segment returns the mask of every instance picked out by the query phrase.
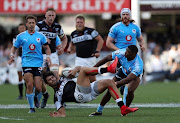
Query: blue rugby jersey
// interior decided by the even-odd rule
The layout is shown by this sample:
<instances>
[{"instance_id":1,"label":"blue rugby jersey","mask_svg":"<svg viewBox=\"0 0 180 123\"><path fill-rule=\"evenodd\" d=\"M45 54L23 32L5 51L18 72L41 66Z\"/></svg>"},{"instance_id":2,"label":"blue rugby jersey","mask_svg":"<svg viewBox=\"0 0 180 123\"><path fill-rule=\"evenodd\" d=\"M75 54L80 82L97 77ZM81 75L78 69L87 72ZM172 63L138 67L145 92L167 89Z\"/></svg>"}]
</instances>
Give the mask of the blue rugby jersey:
<instances>
[{"instance_id":1,"label":"blue rugby jersey","mask_svg":"<svg viewBox=\"0 0 180 123\"><path fill-rule=\"evenodd\" d=\"M115 46L119 48L120 49L126 48L130 45L136 45L136 38L140 37L141 33L141 29L135 24L131 23L130 22L128 26L125 25L121 22L119 22L115 24L111 27L109 32L108 35L109 36L115 39Z\"/></svg>"},{"instance_id":2,"label":"blue rugby jersey","mask_svg":"<svg viewBox=\"0 0 180 123\"><path fill-rule=\"evenodd\" d=\"M112 57L114 60L117 55L118 59L118 60L122 66L122 70L125 75L130 75L128 74L132 73L137 76L138 76L143 73L143 62L141 58L140 58L138 54L136 55L135 59L134 59L130 61L129 62L125 56L125 50L121 50L122 49L112 52Z\"/></svg>"},{"instance_id":3,"label":"blue rugby jersey","mask_svg":"<svg viewBox=\"0 0 180 123\"><path fill-rule=\"evenodd\" d=\"M43 60L42 49L42 45L46 43L47 41L45 35L42 34L42 33L35 31L36 32L32 34L32 35L27 32L29 31L26 31L21 33L17 36L16 40L13 45L14 47L19 48L21 45L22 47L22 67L42 67Z\"/></svg>"}]
</instances>

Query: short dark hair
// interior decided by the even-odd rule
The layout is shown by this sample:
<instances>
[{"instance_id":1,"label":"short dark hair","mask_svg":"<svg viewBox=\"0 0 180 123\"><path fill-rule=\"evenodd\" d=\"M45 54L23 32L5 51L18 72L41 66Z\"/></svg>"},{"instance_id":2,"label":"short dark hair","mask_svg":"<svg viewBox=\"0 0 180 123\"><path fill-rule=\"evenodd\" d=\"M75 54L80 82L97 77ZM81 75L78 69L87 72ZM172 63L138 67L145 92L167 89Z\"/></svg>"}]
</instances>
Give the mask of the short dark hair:
<instances>
[{"instance_id":1,"label":"short dark hair","mask_svg":"<svg viewBox=\"0 0 180 123\"><path fill-rule=\"evenodd\" d=\"M76 20L79 19L83 19L85 22L85 19L83 15L81 14L80 14L76 16Z\"/></svg>"},{"instance_id":2,"label":"short dark hair","mask_svg":"<svg viewBox=\"0 0 180 123\"><path fill-rule=\"evenodd\" d=\"M36 17L32 15L28 15L26 18L26 23L28 19L34 19L36 23L37 21L37 17Z\"/></svg>"},{"instance_id":3,"label":"short dark hair","mask_svg":"<svg viewBox=\"0 0 180 123\"><path fill-rule=\"evenodd\" d=\"M132 51L130 52L137 54L138 53L138 49L136 45L131 45L127 47Z\"/></svg>"},{"instance_id":4,"label":"short dark hair","mask_svg":"<svg viewBox=\"0 0 180 123\"><path fill-rule=\"evenodd\" d=\"M53 8L47 8L46 12L51 11L52 11L56 12L57 11Z\"/></svg>"},{"instance_id":5,"label":"short dark hair","mask_svg":"<svg viewBox=\"0 0 180 123\"><path fill-rule=\"evenodd\" d=\"M20 23L18 27L21 26L25 26L25 27L27 26L23 23Z\"/></svg>"},{"instance_id":6,"label":"short dark hair","mask_svg":"<svg viewBox=\"0 0 180 123\"><path fill-rule=\"evenodd\" d=\"M53 76L55 77L54 73L51 71L47 71L49 72L42 72L42 77L45 83L47 84L47 80L46 79L47 77L52 75Z\"/></svg>"}]
</instances>

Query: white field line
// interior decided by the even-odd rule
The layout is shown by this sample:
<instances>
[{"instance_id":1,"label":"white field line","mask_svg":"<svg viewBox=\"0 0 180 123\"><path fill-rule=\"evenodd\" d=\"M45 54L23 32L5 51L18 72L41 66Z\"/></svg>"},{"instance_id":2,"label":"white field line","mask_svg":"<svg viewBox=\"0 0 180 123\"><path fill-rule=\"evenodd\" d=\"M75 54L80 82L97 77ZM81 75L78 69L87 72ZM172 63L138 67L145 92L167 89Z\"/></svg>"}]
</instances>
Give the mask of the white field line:
<instances>
[{"instance_id":1,"label":"white field line","mask_svg":"<svg viewBox=\"0 0 180 123\"><path fill-rule=\"evenodd\" d=\"M25 119L14 118L2 117L0 117L0 119L9 120L23 120Z\"/></svg>"},{"instance_id":2,"label":"white field line","mask_svg":"<svg viewBox=\"0 0 180 123\"><path fill-rule=\"evenodd\" d=\"M180 107L180 103L167 103L169 104L163 103L141 103L143 104L139 103L135 103L137 104L132 104L131 107ZM67 103L66 106L67 104L66 108L97 108L99 104L85 104L87 103L82 104L76 103L78 104L73 103L75 104ZM25 108L29 108L29 105L27 104L11 104L7 105L0 105L0 109L16 109ZM117 105L112 103L113 104L109 103L111 104L108 104L104 107L107 108L113 108L118 107ZM55 105L53 104L47 104L46 108L55 108Z\"/></svg>"}]
</instances>

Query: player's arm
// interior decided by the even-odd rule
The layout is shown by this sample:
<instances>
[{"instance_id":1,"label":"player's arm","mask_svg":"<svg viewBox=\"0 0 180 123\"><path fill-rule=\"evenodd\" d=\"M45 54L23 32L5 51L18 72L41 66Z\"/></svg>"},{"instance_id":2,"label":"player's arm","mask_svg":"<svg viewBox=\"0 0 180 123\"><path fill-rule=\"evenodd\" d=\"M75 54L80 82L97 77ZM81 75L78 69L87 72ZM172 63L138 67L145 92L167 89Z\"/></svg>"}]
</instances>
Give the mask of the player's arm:
<instances>
[{"instance_id":1,"label":"player's arm","mask_svg":"<svg viewBox=\"0 0 180 123\"><path fill-rule=\"evenodd\" d=\"M106 42L106 46L110 49L115 51L120 49L119 48L115 46L114 42L113 44L114 39L115 38L113 38L109 36L108 35Z\"/></svg>"},{"instance_id":2,"label":"player's arm","mask_svg":"<svg viewBox=\"0 0 180 123\"><path fill-rule=\"evenodd\" d=\"M100 35L98 35L98 36L94 38L98 43L97 44L96 52L93 54L91 55L94 56L97 58L100 56L100 52L103 46L104 41Z\"/></svg>"},{"instance_id":3,"label":"player's arm","mask_svg":"<svg viewBox=\"0 0 180 123\"><path fill-rule=\"evenodd\" d=\"M70 52L74 50L72 49L75 49L75 46L72 41L69 43L69 45L67 51L68 53L72 53Z\"/></svg>"},{"instance_id":4,"label":"player's arm","mask_svg":"<svg viewBox=\"0 0 180 123\"><path fill-rule=\"evenodd\" d=\"M66 48L68 40L66 35L64 33L61 37L60 35L61 43L63 52L65 48Z\"/></svg>"},{"instance_id":5,"label":"player's arm","mask_svg":"<svg viewBox=\"0 0 180 123\"><path fill-rule=\"evenodd\" d=\"M113 60L112 55L112 54L109 55L99 61L94 67L98 67L104 64L109 61L112 61Z\"/></svg>"},{"instance_id":6,"label":"player's arm","mask_svg":"<svg viewBox=\"0 0 180 123\"><path fill-rule=\"evenodd\" d=\"M116 81L117 85L117 89L118 88L122 86L131 82L131 81L136 79L137 77L135 74L131 73L127 76L127 77L119 81Z\"/></svg>"},{"instance_id":7,"label":"player's arm","mask_svg":"<svg viewBox=\"0 0 180 123\"><path fill-rule=\"evenodd\" d=\"M10 51L10 54L8 62L9 65L13 63L14 62L15 54L15 53L18 48L17 48L13 46L12 47Z\"/></svg>"},{"instance_id":8,"label":"player's arm","mask_svg":"<svg viewBox=\"0 0 180 123\"><path fill-rule=\"evenodd\" d=\"M142 36L142 34L138 37L137 38L137 39L139 43L140 47L142 51L145 51L145 42Z\"/></svg>"},{"instance_id":9,"label":"player's arm","mask_svg":"<svg viewBox=\"0 0 180 123\"><path fill-rule=\"evenodd\" d=\"M51 64L50 55L51 55L51 51L49 47L48 43L45 43L43 46L44 50L45 48L46 56L46 60L49 65Z\"/></svg>"},{"instance_id":10,"label":"player's arm","mask_svg":"<svg viewBox=\"0 0 180 123\"><path fill-rule=\"evenodd\" d=\"M52 112L54 113L50 112L49 114L50 116L55 117L66 117L65 109L62 105L61 109L60 107L57 112Z\"/></svg>"}]
</instances>

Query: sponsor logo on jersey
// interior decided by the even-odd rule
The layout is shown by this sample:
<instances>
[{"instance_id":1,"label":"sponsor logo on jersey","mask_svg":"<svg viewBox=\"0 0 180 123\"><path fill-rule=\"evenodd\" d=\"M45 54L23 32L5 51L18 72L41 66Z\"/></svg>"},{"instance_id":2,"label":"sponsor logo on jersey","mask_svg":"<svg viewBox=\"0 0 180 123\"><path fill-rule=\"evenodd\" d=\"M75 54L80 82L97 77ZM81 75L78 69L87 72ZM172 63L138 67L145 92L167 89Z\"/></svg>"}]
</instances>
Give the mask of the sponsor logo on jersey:
<instances>
[{"instance_id":1,"label":"sponsor logo on jersey","mask_svg":"<svg viewBox=\"0 0 180 123\"><path fill-rule=\"evenodd\" d=\"M30 50L35 50L36 46L34 44L30 44L29 47Z\"/></svg>"},{"instance_id":2,"label":"sponsor logo on jersey","mask_svg":"<svg viewBox=\"0 0 180 123\"><path fill-rule=\"evenodd\" d=\"M46 37L47 38L51 38L52 39L56 38L57 34L58 33L47 32L43 32L42 30L42 32Z\"/></svg>"},{"instance_id":3,"label":"sponsor logo on jersey","mask_svg":"<svg viewBox=\"0 0 180 123\"><path fill-rule=\"evenodd\" d=\"M72 39L73 44L74 43L77 43L89 40L92 40L93 39L91 35L81 35L83 36L79 36Z\"/></svg>"},{"instance_id":4,"label":"sponsor logo on jersey","mask_svg":"<svg viewBox=\"0 0 180 123\"><path fill-rule=\"evenodd\" d=\"M134 30L133 28L132 31L135 35L136 31L135 28Z\"/></svg>"},{"instance_id":5,"label":"sponsor logo on jersey","mask_svg":"<svg viewBox=\"0 0 180 123\"><path fill-rule=\"evenodd\" d=\"M39 44L40 41L40 38L36 38L36 40Z\"/></svg>"},{"instance_id":6,"label":"sponsor logo on jersey","mask_svg":"<svg viewBox=\"0 0 180 123\"><path fill-rule=\"evenodd\" d=\"M47 28L43 27L42 30L47 30Z\"/></svg>"},{"instance_id":7,"label":"sponsor logo on jersey","mask_svg":"<svg viewBox=\"0 0 180 123\"><path fill-rule=\"evenodd\" d=\"M132 40L132 36L131 35L127 35L126 38L127 41L131 41Z\"/></svg>"}]
</instances>

